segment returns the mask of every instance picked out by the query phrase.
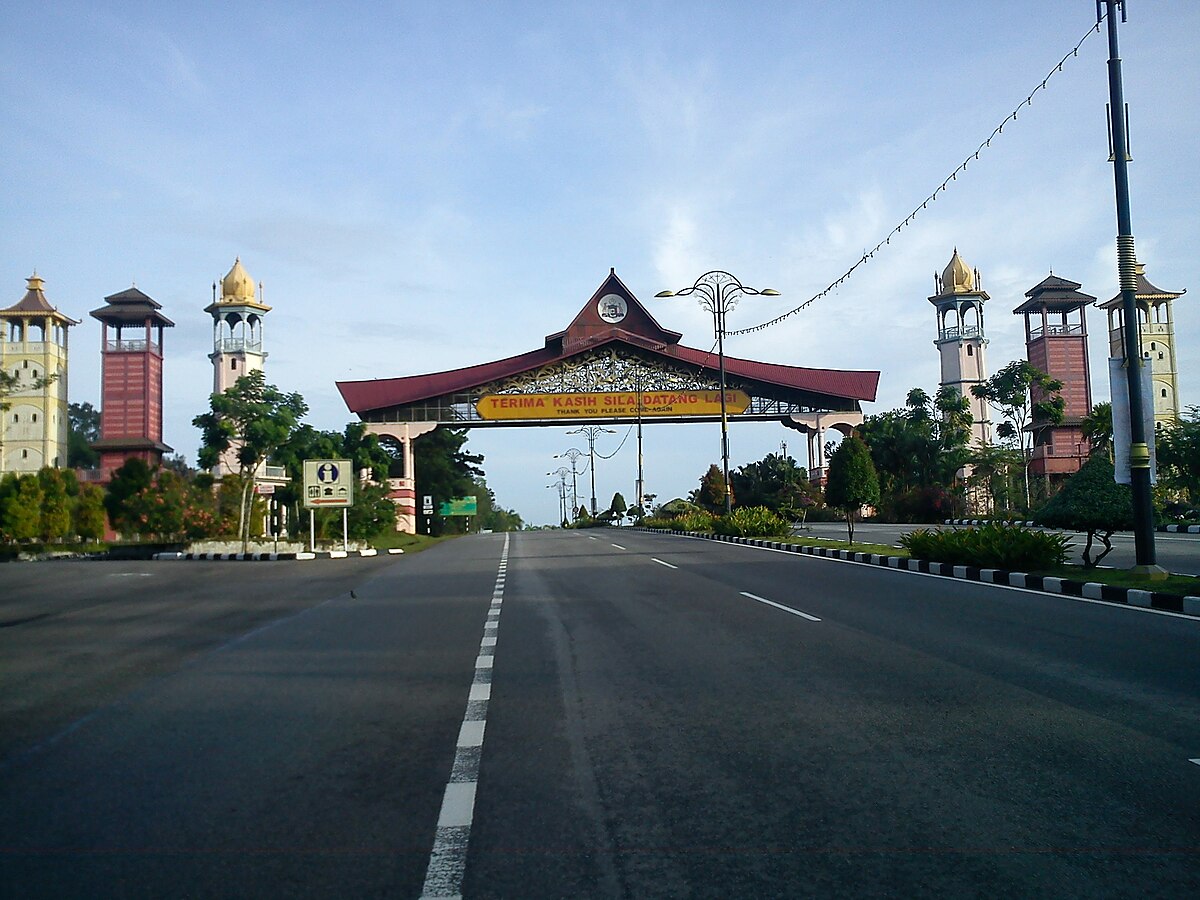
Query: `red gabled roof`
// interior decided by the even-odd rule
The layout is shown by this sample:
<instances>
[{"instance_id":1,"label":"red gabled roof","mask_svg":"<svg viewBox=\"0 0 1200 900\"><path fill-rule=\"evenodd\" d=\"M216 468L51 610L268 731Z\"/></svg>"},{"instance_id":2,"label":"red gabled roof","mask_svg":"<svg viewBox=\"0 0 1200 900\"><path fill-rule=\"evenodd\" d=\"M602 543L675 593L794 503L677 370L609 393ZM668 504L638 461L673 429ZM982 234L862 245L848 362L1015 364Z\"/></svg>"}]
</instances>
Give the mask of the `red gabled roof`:
<instances>
[{"instance_id":1,"label":"red gabled roof","mask_svg":"<svg viewBox=\"0 0 1200 900\"><path fill-rule=\"evenodd\" d=\"M612 271L564 331L546 336L544 348L492 362L436 373L377 380L337 382L337 386L350 411L360 415L369 411L405 405L471 389L548 365L608 344L623 344L692 366L717 370L718 358L714 352L694 349L678 344L682 334L662 328ZM766 363L725 356L726 375L772 387L858 401L875 400L880 372L818 369ZM621 298L627 307L623 318L614 324L600 316L599 303L611 293Z\"/></svg>"}]
</instances>

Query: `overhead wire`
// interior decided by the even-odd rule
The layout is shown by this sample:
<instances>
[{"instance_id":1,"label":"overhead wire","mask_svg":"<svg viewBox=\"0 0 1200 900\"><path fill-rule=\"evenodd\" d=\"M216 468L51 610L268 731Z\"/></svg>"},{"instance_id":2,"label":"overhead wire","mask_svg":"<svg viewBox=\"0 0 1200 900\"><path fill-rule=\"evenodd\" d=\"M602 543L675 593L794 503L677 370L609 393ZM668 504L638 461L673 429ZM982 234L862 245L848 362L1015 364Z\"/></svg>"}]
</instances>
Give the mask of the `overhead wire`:
<instances>
[{"instance_id":1,"label":"overhead wire","mask_svg":"<svg viewBox=\"0 0 1200 900\"><path fill-rule=\"evenodd\" d=\"M1063 66L1073 57L1077 57L1079 50L1092 34L1099 33L1106 11L1098 20L1030 93L992 132L983 142L954 169L932 193L928 196L901 222L870 250L864 252L860 258L836 280L821 291L791 310L761 324L733 331L727 331L725 336L736 336L764 330L782 322L833 292L847 281L857 269L864 265L885 247L890 245L892 239L909 224L956 181L960 173L965 173L969 162L979 159L981 152L990 148L993 140L1003 133L1003 129L1008 123L1016 120L1021 109L1032 104L1033 98L1039 91L1046 90L1048 82L1057 74L1063 71Z\"/></svg>"}]
</instances>

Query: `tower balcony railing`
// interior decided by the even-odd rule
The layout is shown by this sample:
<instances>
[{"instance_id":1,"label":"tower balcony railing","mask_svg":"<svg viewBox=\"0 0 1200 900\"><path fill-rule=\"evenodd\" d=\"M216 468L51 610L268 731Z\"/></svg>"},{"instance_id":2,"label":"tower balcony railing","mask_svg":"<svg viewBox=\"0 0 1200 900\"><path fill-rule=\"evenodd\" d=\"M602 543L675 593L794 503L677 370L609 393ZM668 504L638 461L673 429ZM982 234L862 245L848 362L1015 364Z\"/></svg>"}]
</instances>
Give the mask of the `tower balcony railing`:
<instances>
[{"instance_id":1,"label":"tower balcony railing","mask_svg":"<svg viewBox=\"0 0 1200 900\"><path fill-rule=\"evenodd\" d=\"M215 348L217 352L247 352L260 353L262 350L262 341L254 341L238 338L220 338L215 341Z\"/></svg>"},{"instance_id":2,"label":"tower balcony railing","mask_svg":"<svg viewBox=\"0 0 1200 900\"><path fill-rule=\"evenodd\" d=\"M983 330L980 326L974 325L966 325L968 326L945 327L939 331L939 341L957 340L966 338L983 337Z\"/></svg>"},{"instance_id":3,"label":"tower balcony railing","mask_svg":"<svg viewBox=\"0 0 1200 900\"><path fill-rule=\"evenodd\" d=\"M1039 339L1046 336L1071 335L1083 336L1085 334L1084 327L1080 324L1050 324L1046 326L1035 328L1030 330L1030 339Z\"/></svg>"},{"instance_id":4,"label":"tower balcony railing","mask_svg":"<svg viewBox=\"0 0 1200 900\"><path fill-rule=\"evenodd\" d=\"M156 342L143 339L137 340L110 340L105 342L105 352L144 352L148 350L161 355L161 346Z\"/></svg>"}]
</instances>

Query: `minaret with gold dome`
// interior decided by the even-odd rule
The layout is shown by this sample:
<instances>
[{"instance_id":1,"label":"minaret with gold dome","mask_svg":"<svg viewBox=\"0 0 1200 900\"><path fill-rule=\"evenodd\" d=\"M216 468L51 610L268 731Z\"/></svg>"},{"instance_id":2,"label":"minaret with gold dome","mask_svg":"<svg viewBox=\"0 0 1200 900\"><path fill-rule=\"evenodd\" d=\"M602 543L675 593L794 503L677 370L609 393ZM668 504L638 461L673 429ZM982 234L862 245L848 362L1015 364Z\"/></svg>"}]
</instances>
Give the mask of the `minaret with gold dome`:
<instances>
[{"instance_id":1,"label":"minaret with gold dome","mask_svg":"<svg viewBox=\"0 0 1200 900\"><path fill-rule=\"evenodd\" d=\"M257 286L238 258L220 284L220 296L217 295L218 283L213 283L213 302L204 310L211 314L214 323L212 360L214 369L213 393L222 393L234 386L237 380L253 371L263 371L266 355L263 340L263 320L271 308L263 303L261 284ZM236 451L230 448L214 468L212 473L218 478L237 472Z\"/></svg>"},{"instance_id":2,"label":"minaret with gold dome","mask_svg":"<svg viewBox=\"0 0 1200 900\"><path fill-rule=\"evenodd\" d=\"M990 297L982 288L978 271L968 266L955 248L951 259L939 277L935 274L935 295L928 298L937 310L938 333L935 344L938 348L941 362L941 385L952 387L968 400L973 418L971 443L974 448L991 444L991 423L986 402L972 395L970 388L988 379L985 351L988 343L984 329L984 304Z\"/></svg>"},{"instance_id":3,"label":"minaret with gold dome","mask_svg":"<svg viewBox=\"0 0 1200 900\"><path fill-rule=\"evenodd\" d=\"M263 303L261 297L261 285L256 289L255 283L242 264L239 257L220 284L220 298L217 297L217 283L213 283L213 302L204 310L212 315L214 324L212 361L214 368L213 393L221 393L233 386L237 379L253 371L263 370L266 357L263 341L263 320L271 308Z\"/></svg>"},{"instance_id":4,"label":"minaret with gold dome","mask_svg":"<svg viewBox=\"0 0 1200 900\"><path fill-rule=\"evenodd\" d=\"M6 399L8 406L0 415L0 472L32 473L45 466L66 467L68 452L68 328L79 323L58 311L45 297L43 279L35 273L27 279L27 290L23 298L12 306L0 310L0 369L18 380Z\"/></svg>"}]
</instances>

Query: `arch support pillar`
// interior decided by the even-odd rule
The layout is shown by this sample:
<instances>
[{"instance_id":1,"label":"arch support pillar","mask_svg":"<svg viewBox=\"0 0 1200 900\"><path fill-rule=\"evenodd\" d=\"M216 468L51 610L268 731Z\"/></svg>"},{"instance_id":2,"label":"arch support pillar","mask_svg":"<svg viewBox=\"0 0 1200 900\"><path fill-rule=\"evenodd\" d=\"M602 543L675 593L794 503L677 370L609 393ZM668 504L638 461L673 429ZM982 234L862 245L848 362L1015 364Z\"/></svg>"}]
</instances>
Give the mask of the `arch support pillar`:
<instances>
[{"instance_id":1,"label":"arch support pillar","mask_svg":"<svg viewBox=\"0 0 1200 900\"><path fill-rule=\"evenodd\" d=\"M832 428L847 436L864 421L864 414L860 412L825 412L796 413L783 419L783 425L805 434L807 438L809 481L815 485L824 487L826 472L826 463L824 445L825 430Z\"/></svg>"},{"instance_id":2,"label":"arch support pillar","mask_svg":"<svg viewBox=\"0 0 1200 900\"><path fill-rule=\"evenodd\" d=\"M417 500L415 488L415 461L412 442L415 438L433 431L438 423L429 422L377 423L368 421L365 432L381 437L388 437L400 444L402 451L402 476L387 478L389 498L397 508L396 531L404 533L417 534Z\"/></svg>"}]
</instances>

